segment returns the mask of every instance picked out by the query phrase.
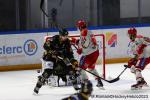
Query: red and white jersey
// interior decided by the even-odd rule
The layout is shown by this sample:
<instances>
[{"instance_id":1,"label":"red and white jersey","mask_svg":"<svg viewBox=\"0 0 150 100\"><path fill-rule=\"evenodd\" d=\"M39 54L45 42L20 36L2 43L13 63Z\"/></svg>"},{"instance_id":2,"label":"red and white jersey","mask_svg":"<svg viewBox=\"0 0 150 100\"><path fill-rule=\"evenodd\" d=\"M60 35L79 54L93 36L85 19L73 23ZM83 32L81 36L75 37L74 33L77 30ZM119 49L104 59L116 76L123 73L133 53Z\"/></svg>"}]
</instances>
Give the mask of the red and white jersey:
<instances>
[{"instance_id":1,"label":"red and white jersey","mask_svg":"<svg viewBox=\"0 0 150 100\"><path fill-rule=\"evenodd\" d=\"M98 51L98 47L97 42L95 38L95 37L90 30L85 29L81 31L80 39L79 42L79 46L78 44L79 48L82 48L82 55L88 55L96 51L97 49Z\"/></svg>"},{"instance_id":2,"label":"red and white jersey","mask_svg":"<svg viewBox=\"0 0 150 100\"><path fill-rule=\"evenodd\" d=\"M136 54L140 57L138 58L145 58L150 57L150 39L146 37L144 37L140 35L138 35L135 40L136 41L132 41L128 44L130 45L128 46L130 50L131 56Z\"/></svg>"}]
</instances>

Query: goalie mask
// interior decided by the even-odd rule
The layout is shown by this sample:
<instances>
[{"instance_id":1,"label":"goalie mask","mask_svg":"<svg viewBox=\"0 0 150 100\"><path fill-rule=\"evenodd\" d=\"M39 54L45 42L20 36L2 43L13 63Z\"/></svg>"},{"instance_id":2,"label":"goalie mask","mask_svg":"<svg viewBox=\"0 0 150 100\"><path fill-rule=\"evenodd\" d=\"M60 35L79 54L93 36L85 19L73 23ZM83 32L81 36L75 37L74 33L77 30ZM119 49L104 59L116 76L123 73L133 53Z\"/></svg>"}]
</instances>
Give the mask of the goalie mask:
<instances>
[{"instance_id":1,"label":"goalie mask","mask_svg":"<svg viewBox=\"0 0 150 100\"><path fill-rule=\"evenodd\" d=\"M81 84L81 92L87 94L91 95L91 94L93 90L93 86L91 82L91 80L90 82L89 80Z\"/></svg>"}]
</instances>

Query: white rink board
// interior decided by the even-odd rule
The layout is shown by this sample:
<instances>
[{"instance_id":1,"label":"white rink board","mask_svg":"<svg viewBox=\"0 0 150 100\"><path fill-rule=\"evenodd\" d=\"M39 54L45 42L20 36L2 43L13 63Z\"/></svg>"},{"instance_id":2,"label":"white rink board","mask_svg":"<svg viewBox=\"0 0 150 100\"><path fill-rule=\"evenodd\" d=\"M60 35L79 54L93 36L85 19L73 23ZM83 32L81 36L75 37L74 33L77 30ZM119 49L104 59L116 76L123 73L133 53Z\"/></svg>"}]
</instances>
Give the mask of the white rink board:
<instances>
[{"instance_id":1,"label":"white rink board","mask_svg":"<svg viewBox=\"0 0 150 100\"><path fill-rule=\"evenodd\" d=\"M47 34L47 33L48 32L42 33L29 33L25 34L23 33L18 34L0 35L0 66L14 65L33 64L37 64L41 63L40 59L42 56L43 52L43 48L44 38ZM115 58L124 58L128 57L127 52L127 48L129 40L127 36L127 32L128 28L118 28L113 29L102 29L92 30L94 34L101 34L101 33L105 34L106 38L106 59ZM136 28L138 33L145 36L150 37L150 31L149 33L150 27L139 27L137 28ZM108 44L108 40L109 41L113 43L113 39L111 37L111 36L116 35L116 39L114 39L115 43L114 47L112 47ZM79 33L78 31L69 31L70 35L80 34ZM48 34L50 35L54 35L59 33L57 32L49 32ZM112 39L112 41L110 40ZM108 34L109 33L111 34Z\"/></svg>"}]
</instances>

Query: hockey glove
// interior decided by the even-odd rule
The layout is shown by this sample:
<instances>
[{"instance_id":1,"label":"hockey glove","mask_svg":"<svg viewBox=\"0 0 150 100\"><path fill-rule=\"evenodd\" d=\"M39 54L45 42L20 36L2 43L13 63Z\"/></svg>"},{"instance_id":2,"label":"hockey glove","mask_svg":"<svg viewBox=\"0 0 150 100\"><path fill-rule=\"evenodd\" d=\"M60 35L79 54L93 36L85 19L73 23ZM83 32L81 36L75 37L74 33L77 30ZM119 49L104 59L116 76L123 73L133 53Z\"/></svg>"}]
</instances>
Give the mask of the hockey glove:
<instances>
[{"instance_id":1,"label":"hockey glove","mask_svg":"<svg viewBox=\"0 0 150 100\"><path fill-rule=\"evenodd\" d=\"M78 45L79 41L80 40L73 37L70 39L71 44L73 44Z\"/></svg>"},{"instance_id":2,"label":"hockey glove","mask_svg":"<svg viewBox=\"0 0 150 100\"><path fill-rule=\"evenodd\" d=\"M76 38L72 37L70 40L70 41L72 44L76 44Z\"/></svg>"},{"instance_id":3,"label":"hockey glove","mask_svg":"<svg viewBox=\"0 0 150 100\"><path fill-rule=\"evenodd\" d=\"M82 48L78 48L77 53L80 55L82 52Z\"/></svg>"},{"instance_id":4,"label":"hockey glove","mask_svg":"<svg viewBox=\"0 0 150 100\"><path fill-rule=\"evenodd\" d=\"M134 58L131 58L128 62L128 66L131 67L133 64L135 66L138 60Z\"/></svg>"}]
</instances>

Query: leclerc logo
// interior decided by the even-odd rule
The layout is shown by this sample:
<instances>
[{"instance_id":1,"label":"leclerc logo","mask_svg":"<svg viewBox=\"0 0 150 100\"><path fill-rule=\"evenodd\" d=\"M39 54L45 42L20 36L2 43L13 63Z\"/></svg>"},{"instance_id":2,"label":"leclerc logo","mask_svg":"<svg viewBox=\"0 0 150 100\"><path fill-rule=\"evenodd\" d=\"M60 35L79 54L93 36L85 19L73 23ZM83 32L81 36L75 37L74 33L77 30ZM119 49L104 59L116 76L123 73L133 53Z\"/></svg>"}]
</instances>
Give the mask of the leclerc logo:
<instances>
[{"instance_id":1,"label":"leclerc logo","mask_svg":"<svg viewBox=\"0 0 150 100\"><path fill-rule=\"evenodd\" d=\"M28 40L24 43L24 50L25 54L30 56L35 54L37 52L38 46L35 40L30 39Z\"/></svg>"}]
</instances>

